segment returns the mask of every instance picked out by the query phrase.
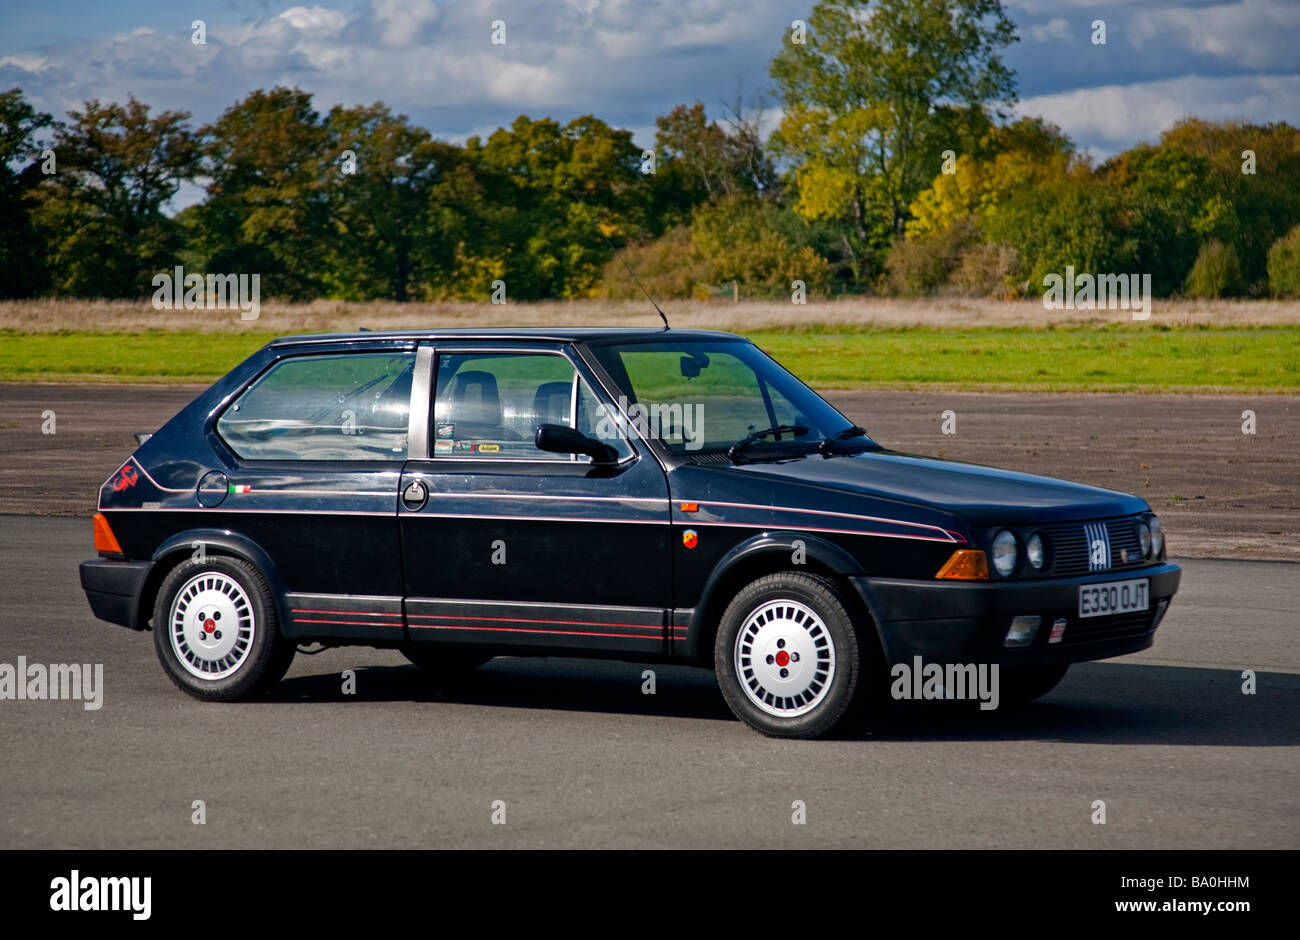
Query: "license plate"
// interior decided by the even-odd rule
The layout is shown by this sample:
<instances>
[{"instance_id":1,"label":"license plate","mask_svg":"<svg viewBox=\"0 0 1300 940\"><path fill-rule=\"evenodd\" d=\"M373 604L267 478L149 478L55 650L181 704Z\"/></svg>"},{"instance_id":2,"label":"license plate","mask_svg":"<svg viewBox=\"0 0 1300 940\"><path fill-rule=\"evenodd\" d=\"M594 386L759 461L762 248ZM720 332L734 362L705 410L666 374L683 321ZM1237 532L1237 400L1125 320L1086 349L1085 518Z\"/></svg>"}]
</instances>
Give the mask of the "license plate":
<instances>
[{"instance_id":1,"label":"license plate","mask_svg":"<svg viewBox=\"0 0 1300 940\"><path fill-rule=\"evenodd\" d=\"M1149 579L1133 579L1135 580L1115 581L1081 586L1079 590L1078 613L1079 618L1105 616L1149 610Z\"/></svg>"}]
</instances>

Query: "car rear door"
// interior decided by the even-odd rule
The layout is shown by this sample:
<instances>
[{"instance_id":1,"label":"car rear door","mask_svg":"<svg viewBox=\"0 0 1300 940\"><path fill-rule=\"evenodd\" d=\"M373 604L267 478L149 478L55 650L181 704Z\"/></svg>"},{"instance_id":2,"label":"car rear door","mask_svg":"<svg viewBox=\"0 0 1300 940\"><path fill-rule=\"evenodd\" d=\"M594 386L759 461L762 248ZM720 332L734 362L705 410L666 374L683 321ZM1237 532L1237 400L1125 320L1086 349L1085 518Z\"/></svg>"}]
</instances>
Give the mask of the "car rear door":
<instances>
[{"instance_id":1,"label":"car rear door","mask_svg":"<svg viewBox=\"0 0 1300 940\"><path fill-rule=\"evenodd\" d=\"M458 342L421 347L419 361L428 374L427 440L418 441L402 473L398 514L404 564L408 631L411 641L553 649L578 649L656 655L667 651L671 582L667 483L661 467L641 442L618 436L606 441L621 454L617 466L594 466L589 457L541 452L532 442L539 423L568 424L594 436L607 437L598 384L562 343Z\"/></svg>"}]
</instances>

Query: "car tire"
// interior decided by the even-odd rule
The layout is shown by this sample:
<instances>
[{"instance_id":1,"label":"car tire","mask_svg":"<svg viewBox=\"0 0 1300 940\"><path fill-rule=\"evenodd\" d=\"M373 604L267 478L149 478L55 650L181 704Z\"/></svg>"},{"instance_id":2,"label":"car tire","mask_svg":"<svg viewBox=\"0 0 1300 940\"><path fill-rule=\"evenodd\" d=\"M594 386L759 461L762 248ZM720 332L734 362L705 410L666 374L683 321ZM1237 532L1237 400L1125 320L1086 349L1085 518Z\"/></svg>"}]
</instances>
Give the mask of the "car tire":
<instances>
[{"instance_id":1,"label":"car tire","mask_svg":"<svg viewBox=\"0 0 1300 940\"><path fill-rule=\"evenodd\" d=\"M715 672L722 694L733 713L752 728L770 737L815 738L852 728L862 717L862 709L868 699L864 674L875 640L862 641L848 602L839 585L829 578L801 573L786 572L763 576L742 589L725 609L715 639Z\"/></svg>"},{"instance_id":2,"label":"car tire","mask_svg":"<svg viewBox=\"0 0 1300 940\"><path fill-rule=\"evenodd\" d=\"M211 555L201 562L188 559L167 574L160 586L154 608L153 627L156 651L166 673L181 689L198 698L211 701L239 701L259 695L280 680L289 667L296 648L280 631L276 606L267 581L256 567L240 558Z\"/></svg>"},{"instance_id":3,"label":"car tire","mask_svg":"<svg viewBox=\"0 0 1300 940\"><path fill-rule=\"evenodd\" d=\"M1062 681L1068 670L1070 664L1052 664L1034 666L1002 667L999 679L999 707L1015 707L1026 704L1045 695L1051 691Z\"/></svg>"},{"instance_id":4,"label":"car tire","mask_svg":"<svg viewBox=\"0 0 1300 940\"><path fill-rule=\"evenodd\" d=\"M457 649L441 645L404 646L401 651L408 660L430 675L445 678L464 674L486 663L495 657L491 654Z\"/></svg>"}]
</instances>

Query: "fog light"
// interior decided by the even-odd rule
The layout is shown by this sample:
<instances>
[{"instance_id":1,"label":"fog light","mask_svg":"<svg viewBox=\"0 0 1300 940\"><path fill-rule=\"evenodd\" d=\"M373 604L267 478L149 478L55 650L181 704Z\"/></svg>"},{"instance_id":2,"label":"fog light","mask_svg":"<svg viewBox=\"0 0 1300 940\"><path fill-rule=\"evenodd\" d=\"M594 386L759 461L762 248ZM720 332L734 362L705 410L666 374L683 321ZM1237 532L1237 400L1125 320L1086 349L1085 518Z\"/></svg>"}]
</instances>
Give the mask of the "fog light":
<instances>
[{"instance_id":1,"label":"fog light","mask_svg":"<svg viewBox=\"0 0 1300 940\"><path fill-rule=\"evenodd\" d=\"M1031 645L1041 625L1042 618L1038 616L1016 616L1012 621L1004 641L1004 647L1023 647Z\"/></svg>"}]
</instances>

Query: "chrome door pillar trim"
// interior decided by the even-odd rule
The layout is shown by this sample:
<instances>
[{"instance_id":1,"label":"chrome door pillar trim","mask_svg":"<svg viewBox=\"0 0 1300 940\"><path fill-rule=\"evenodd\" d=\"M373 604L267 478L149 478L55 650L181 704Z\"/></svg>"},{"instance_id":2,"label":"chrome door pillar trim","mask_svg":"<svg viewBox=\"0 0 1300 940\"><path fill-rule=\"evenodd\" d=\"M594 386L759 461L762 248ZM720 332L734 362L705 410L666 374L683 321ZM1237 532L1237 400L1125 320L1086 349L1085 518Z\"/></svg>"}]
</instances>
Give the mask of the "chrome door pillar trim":
<instances>
[{"instance_id":1,"label":"chrome door pillar trim","mask_svg":"<svg viewBox=\"0 0 1300 940\"><path fill-rule=\"evenodd\" d=\"M417 351L413 374L408 425L408 459L425 459L429 457L429 437L432 375L435 350L433 346L421 345Z\"/></svg>"}]
</instances>

